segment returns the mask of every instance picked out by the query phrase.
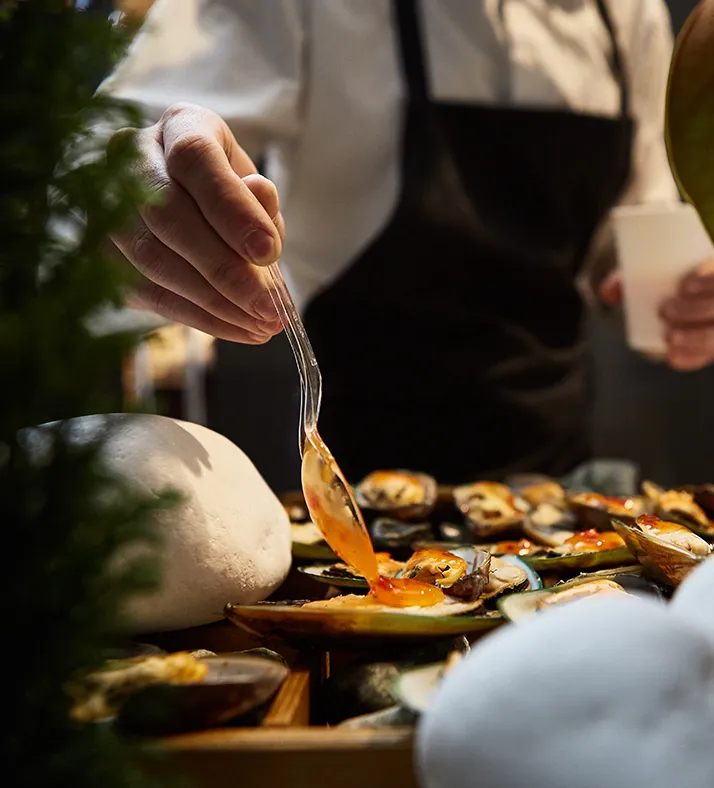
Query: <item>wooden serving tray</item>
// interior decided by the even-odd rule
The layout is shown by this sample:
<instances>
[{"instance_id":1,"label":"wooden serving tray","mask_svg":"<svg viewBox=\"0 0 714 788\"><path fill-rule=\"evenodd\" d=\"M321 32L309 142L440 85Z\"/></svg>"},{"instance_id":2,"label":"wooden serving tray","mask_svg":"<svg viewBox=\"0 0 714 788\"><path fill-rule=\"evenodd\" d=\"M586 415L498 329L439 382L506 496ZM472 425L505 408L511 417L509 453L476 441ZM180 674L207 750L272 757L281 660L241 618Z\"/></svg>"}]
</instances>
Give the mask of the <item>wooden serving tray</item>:
<instances>
[{"instance_id":1,"label":"wooden serving tray","mask_svg":"<svg viewBox=\"0 0 714 788\"><path fill-rule=\"evenodd\" d=\"M314 788L336 784L343 788L418 788L413 766L413 729L392 727L354 730L315 724L312 718L314 689L329 676L330 665L350 660L350 654L321 651L303 652L261 641L226 621L181 632L163 633L145 639L168 651L203 649L225 653L263 646L275 647L289 663L291 672L258 727L223 728L170 737L159 742L159 757L149 756L145 762L145 771L152 776L188 778L195 788ZM305 582L302 576L292 573L278 594L284 599L293 585Z\"/></svg>"}]
</instances>

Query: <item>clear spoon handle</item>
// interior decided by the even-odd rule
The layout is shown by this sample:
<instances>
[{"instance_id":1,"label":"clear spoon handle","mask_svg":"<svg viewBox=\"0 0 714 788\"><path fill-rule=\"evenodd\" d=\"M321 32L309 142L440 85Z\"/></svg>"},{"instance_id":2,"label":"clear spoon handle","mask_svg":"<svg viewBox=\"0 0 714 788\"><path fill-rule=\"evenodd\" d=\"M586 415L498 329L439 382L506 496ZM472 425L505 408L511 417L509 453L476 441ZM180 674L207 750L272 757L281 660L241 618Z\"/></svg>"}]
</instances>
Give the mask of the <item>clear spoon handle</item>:
<instances>
[{"instance_id":1,"label":"clear spoon handle","mask_svg":"<svg viewBox=\"0 0 714 788\"><path fill-rule=\"evenodd\" d=\"M270 293L295 357L300 377L301 389L300 422L298 439L301 456L304 452L307 436L316 430L322 395L322 379L315 355L302 321L285 282L277 262L268 267Z\"/></svg>"}]
</instances>

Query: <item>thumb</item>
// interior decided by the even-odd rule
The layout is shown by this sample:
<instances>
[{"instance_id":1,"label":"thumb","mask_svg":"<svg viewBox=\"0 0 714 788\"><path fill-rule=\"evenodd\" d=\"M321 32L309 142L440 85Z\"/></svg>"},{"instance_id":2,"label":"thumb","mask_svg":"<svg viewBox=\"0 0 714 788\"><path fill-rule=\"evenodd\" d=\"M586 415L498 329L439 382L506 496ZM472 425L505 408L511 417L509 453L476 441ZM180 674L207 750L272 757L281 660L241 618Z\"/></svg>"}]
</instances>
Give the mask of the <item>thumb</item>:
<instances>
[{"instance_id":1,"label":"thumb","mask_svg":"<svg viewBox=\"0 0 714 788\"><path fill-rule=\"evenodd\" d=\"M619 305L622 301L622 285L619 271L614 271L606 277L600 286L598 294L600 298L606 305L611 306Z\"/></svg>"}]
</instances>

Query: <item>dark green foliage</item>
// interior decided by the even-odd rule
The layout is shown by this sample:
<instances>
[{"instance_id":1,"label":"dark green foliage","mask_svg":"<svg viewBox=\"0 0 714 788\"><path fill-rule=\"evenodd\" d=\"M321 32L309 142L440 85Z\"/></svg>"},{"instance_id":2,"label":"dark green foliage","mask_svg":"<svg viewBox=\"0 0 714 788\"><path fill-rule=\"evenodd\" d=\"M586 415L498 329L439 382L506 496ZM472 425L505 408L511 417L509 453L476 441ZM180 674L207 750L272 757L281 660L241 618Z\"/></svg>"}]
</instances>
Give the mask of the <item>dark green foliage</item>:
<instances>
[{"instance_id":1,"label":"dark green foliage","mask_svg":"<svg viewBox=\"0 0 714 788\"><path fill-rule=\"evenodd\" d=\"M110 560L120 546L151 540L152 511L169 503L168 498L140 500L105 468L100 455L107 433L101 422L95 436L81 443L70 439L70 422L57 422L40 433L26 429L50 419L119 410L104 384L136 339L131 336L93 337L85 322L102 304L119 304L130 266L110 260L104 253L107 235L126 221L145 194L129 173L133 155L130 136L118 141L107 159L91 129L99 124L132 126L139 122L134 110L92 93L94 75L107 72L124 45L123 34L100 17L75 12L65 0L0 0L0 405L0 525L3 537L0 576L0 623L3 633L2 705L6 719L1 740L0 763L12 786L118 788L145 784L130 762L131 751L115 737L110 726L75 727L68 719L69 700L63 687L76 671L97 666L119 623L122 600L156 581L150 563L117 564Z\"/></svg>"}]
</instances>

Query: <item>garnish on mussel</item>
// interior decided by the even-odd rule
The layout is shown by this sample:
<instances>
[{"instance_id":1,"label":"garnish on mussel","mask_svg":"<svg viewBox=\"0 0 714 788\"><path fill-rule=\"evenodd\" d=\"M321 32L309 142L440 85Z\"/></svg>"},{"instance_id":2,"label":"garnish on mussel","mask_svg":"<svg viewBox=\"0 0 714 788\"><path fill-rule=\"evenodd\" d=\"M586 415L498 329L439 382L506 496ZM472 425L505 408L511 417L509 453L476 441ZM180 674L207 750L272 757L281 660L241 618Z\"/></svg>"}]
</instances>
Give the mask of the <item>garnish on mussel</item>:
<instances>
[{"instance_id":1,"label":"garnish on mussel","mask_svg":"<svg viewBox=\"0 0 714 788\"><path fill-rule=\"evenodd\" d=\"M587 529L592 528L601 531L612 530L611 519L616 516L621 522L632 522L637 517L647 511L648 503L647 498L634 496L625 498L621 497L608 496L593 492L583 492L568 497L568 505L578 519L581 526Z\"/></svg>"},{"instance_id":2,"label":"garnish on mussel","mask_svg":"<svg viewBox=\"0 0 714 788\"><path fill-rule=\"evenodd\" d=\"M642 515L632 525L613 519L613 527L622 536L631 552L643 566L654 575L676 586L703 560L711 555L712 546L681 524L663 520L655 515Z\"/></svg>"},{"instance_id":3,"label":"garnish on mussel","mask_svg":"<svg viewBox=\"0 0 714 788\"><path fill-rule=\"evenodd\" d=\"M472 550L471 560L447 551L431 548L416 551L406 563L401 576L435 585L451 596L471 600L480 597L489 580L489 570L492 558L486 551Z\"/></svg>"},{"instance_id":4,"label":"garnish on mussel","mask_svg":"<svg viewBox=\"0 0 714 788\"><path fill-rule=\"evenodd\" d=\"M379 470L371 473L355 487L355 497L359 506L363 509L381 513L399 519L413 519L427 517L435 505L438 490L436 480L432 477L426 474L402 470Z\"/></svg>"},{"instance_id":5,"label":"garnish on mussel","mask_svg":"<svg viewBox=\"0 0 714 788\"><path fill-rule=\"evenodd\" d=\"M664 490L654 483L645 481L642 486L644 494L650 501L656 514L663 518L682 524L700 536L710 539L714 538L714 525L703 509L696 501L693 493L683 490Z\"/></svg>"},{"instance_id":6,"label":"garnish on mussel","mask_svg":"<svg viewBox=\"0 0 714 788\"><path fill-rule=\"evenodd\" d=\"M465 517L466 523L475 536L484 537L519 527L523 522L526 506L525 502L519 501L508 486L493 482L478 482L473 484L456 487L453 491L454 502Z\"/></svg>"}]
</instances>

